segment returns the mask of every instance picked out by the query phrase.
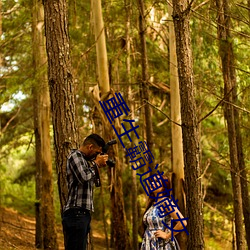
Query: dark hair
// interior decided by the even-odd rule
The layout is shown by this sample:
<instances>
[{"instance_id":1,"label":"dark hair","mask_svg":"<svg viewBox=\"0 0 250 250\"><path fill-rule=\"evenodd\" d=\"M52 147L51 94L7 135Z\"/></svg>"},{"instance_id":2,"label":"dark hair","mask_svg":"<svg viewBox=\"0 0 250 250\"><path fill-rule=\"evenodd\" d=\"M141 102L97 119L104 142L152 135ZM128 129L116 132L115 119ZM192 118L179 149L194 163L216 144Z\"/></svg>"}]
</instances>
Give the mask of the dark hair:
<instances>
[{"instance_id":1,"label":"dark hair","mask_svg":"<svg viewBox=\"0 0 250 250\"><path fill-rule=\"evenodd\" d=\"M168 197L170 198L171 191L170 193L171 186L171 182L168 176L164 175L162 175L161 178L161 182L162 186L164 189L162 193L164 197ZM147 202L145 211L143 215L144 218L144 216L147 211L152 205L155 200L154 198L151 198L149 197ZM146 225L142 222L143 224L143 228L144 230L143 235L146 229ZM154 193L150 193L150 195L151 197L154 196ZM162 178L164 180L165 184L165 186L162 182Z\"/></svg>"},{"instance_id":2,"label":"dark hair","mask_svg":"<svg viewBox=\"0 0 250 250\"><path fill-rule=\"evenodd\" d=\"M163 183L162 183L161 183L163 187L164 188L163 193L162 191L164 197L170 197L170 191L169 191L171 188L171 183L169 178L165 175L166 176L162 175L161 178L161 182L162 182L162 178L164 180L165 184L164 186ZM155 200L154 198L150 198L149 196L149 200L148 198L146 209L144 213L145 214L146 212L151 206ZM154 196L154 193L151 193L150 195L151 197Z\"/></svg>"},{"instance_id":3,"label":"dark hair","mask_svg":"<svg viewBox=\"0 0 250 250\"><path fill-rule=\"evenodd\" d=\"M102 149L105 145L105 143L104 139L97 134L92 134L88 136L87 136L84 141L83 144L84 145L94 144L96 146L102 147Z\"/></svg>"}]
</instances>

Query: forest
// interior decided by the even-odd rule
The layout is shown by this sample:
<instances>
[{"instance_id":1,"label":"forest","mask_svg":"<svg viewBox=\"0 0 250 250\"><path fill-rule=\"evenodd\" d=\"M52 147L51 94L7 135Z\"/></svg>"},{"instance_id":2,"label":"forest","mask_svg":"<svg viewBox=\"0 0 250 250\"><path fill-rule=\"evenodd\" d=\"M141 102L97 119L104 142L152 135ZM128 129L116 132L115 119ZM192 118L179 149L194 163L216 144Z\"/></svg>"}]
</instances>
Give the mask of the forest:
<instances>
[{"instance_id":1,"label":"forest","mask_svg":"<svg viewBox=\"0 0 250 250\"><path fill-rule=\"evenodd\" d=\"M58 231L62 230L61 212L67 198L66 163L69 150L79 148L85 137L92 133L100 134L107 142L115 139L117 143L109 147L108 154L113 165L100 169L101 187L94 187L94 208L88 249L139 250L143 237L142 219L149 196L141 179L163 171L170 181L173 197L178 203L179 209L187 221L186 230L176 235L181 250L250 249L250 134L250 0L92 0L88 1L62 0L0 0L0 249L64 249L62 239L58 240ZM3 231L6 226L5 208L34 219L34 237L29 239L30 248L21 248L18 244L6 246L7 232ZM151 155L138 167L131 158L131 153L139 147L140 143L145 143ZM103 105L112 102L123 103L123 112L108 116ZM103 242L96 243L94 234L101 232ZM129 136L119 137L131 128L136 128Z\"/></svg>"}]
</instances>

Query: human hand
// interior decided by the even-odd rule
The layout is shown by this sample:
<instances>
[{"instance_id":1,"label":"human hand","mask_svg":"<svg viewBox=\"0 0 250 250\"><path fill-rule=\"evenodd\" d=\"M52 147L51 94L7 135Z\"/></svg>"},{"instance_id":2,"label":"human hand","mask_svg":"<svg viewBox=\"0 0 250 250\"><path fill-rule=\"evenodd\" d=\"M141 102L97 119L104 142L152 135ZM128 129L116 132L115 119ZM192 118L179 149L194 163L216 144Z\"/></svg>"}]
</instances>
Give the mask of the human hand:
<instances>
[{"instance_id":1,"label":"human hand","mask_svg":"<svg viewBox=\"0 0 250 250\"><path fill-rule=\"evenodd\" d=\"M108 159L108 155L106 154L101 154L103 155L100 154L98 155L97 156L95 160L94 160L99 167L103 167L106 166L106 163Z\"/></svg>"},{"instance_id":2,"label":"human hand","mask_svg":"<svg viewBox=\"0 0 250 250\"><path fill-rule=\"evenodd\" d=\"M158 230L154 233L155 237L160 238L167 240L170 239L171 235L170 234L165 232L161 230Z\"/></svg>"}]
</instances>

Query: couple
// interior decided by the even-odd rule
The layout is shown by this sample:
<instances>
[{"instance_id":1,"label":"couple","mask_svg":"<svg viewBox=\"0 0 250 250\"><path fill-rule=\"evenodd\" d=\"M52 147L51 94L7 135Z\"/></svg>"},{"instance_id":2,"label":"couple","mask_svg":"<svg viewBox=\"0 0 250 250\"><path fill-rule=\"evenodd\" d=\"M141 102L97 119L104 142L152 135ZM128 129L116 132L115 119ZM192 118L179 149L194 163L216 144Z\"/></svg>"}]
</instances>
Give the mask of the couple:
<instances>
[{"instance_id":1,"label":"couple","mask_svg":"<svg viewBox=\"0 0 250 250\"><path fill-rule=\"evenodd\" d=\"M67 160L67 174L68 196L65 206L63 210L62 219L65 247L66 250L82 250L86 249L87 241L87 237L90 227L91 215L91 211L94 211L93 200L93 189L94 183L99 173L98 169L105 166L108 159L108 155L101 155L102 150L105 145L105 141L97 134L91 134L83 142L79 149L72 150ZM145 231L141 248L141 250L167 250L178 249L178 244L175 239L173 242L169 241L171 238L171 231L167 229L165 225L171 225L171 218L178 219L177 214L178 212L182 219L183 217L177 209L168 215L161 217L157 208L153 203L156 201L159 202L164 198L161 194L165 194L167 190L170 190L170 184L165 177L161 176L161 178L154 177L160 182L162 187L155 189L151 195L153 198L150 198L148 204L143 220L145 225ZM174 228L178 230L182 229L182 225L179 221ZM157 196L157 200L153 199ZM155 182L151 185L156 185ZM185 225L185 220L183 224Z\"/></svg>"}]
</instances>

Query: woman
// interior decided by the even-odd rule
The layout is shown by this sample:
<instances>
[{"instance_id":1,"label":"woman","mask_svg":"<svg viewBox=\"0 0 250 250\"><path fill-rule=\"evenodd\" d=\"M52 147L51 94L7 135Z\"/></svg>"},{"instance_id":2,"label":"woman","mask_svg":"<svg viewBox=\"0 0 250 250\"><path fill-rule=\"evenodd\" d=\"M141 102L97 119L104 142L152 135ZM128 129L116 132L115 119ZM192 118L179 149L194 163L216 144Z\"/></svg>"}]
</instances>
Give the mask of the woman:
<instances>
[{"instance_id":1,"label":"woman","mask_svg":"<svg viewBox=\"0 0 250 250\"><path fill-rule=\"evenodd\" d=\"M166 196L173 205L175 204L171 200L169 191L171 187L170 182L168 178L164 176L157 176L157 179L155 176L154 179L156 181L152 181L152 190L155 190L149 195L153 198L149 198L145 213L144 214L143 221L145 230L141 247L141 250L180 250L178 243L174 237L174 241L171 241L171 230L166 227L167 224L170 229L171 227L171 220L174 219L184 218L180 212L177 207L173 207L173 210L169 211L166 207L165 210L166 216L159 211L158 205L155 206L156 203L159 204L165 200L166 200ZM180 221L175 224L174 230L179 230L184 229ZM186 226L187 224L185 220L181 222ZM174 236L179 232L173 232ZM166 184L161 183L163 179ZM155 182L159 182L156 187ZM179 218L177 215L178 212Z\"/></svg>"}]
</instances>

